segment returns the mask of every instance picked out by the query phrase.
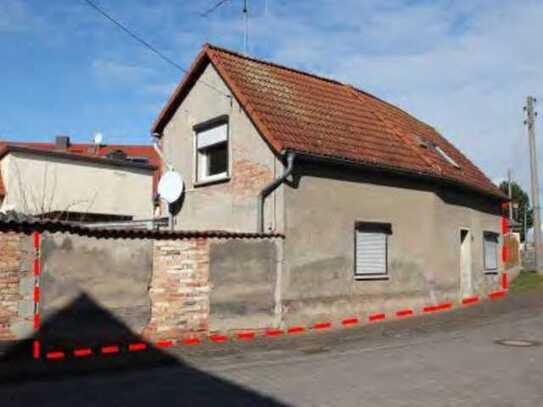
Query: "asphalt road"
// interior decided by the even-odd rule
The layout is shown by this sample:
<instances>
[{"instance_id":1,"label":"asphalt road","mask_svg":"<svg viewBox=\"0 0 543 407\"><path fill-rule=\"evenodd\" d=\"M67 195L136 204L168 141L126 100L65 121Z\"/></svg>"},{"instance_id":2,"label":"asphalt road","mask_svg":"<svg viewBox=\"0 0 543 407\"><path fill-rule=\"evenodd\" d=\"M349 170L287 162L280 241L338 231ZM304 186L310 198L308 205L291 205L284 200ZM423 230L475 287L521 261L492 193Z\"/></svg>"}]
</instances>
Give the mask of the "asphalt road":
<instances>
[{"instance_id":1,"label":"asphalt road","mask_svg":"<svg viewBox=\"0 0 543 407\"><path fill-rule=\"evenodd\" d=\"M296 338L270 340L244 345L205 348L192 352L176 351L168 356L169 366L139 366L132 369L110 369L76 375L68 373L49 377L47 370L30 378L8 381L0 385L0 406L196 406L499 406L543 406L543 346L522 348L504 346L494 342L501 339L543 340L543 291L502 300L500 304L491 303L456 312L450 312L426 318Z\"/></svg>"}]
</instances>

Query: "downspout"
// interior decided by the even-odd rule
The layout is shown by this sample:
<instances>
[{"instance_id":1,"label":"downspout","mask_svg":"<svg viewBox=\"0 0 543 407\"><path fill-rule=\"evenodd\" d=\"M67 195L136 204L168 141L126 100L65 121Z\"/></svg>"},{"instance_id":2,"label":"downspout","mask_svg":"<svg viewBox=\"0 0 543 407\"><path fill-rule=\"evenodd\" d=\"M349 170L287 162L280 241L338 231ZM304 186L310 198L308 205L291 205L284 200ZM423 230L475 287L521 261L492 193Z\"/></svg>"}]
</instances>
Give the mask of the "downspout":
<instances>
[{"instance_id":1,"label":"downspout","mask_svg":"<svg viewBox=\"0 0 543 407\"><path fill-rule=\"evenodd\" d=\"M285 181L287 177L291 174L293 170L294 161L296 154L291 151L287 153L287 167L285 172L278 178L274 179L271 183L267 185L262 189L258 195L257 202L257 229L258 233L264 233L264 201L267 195L268 195L281 184Z\"/></svg>"}]
</instances>

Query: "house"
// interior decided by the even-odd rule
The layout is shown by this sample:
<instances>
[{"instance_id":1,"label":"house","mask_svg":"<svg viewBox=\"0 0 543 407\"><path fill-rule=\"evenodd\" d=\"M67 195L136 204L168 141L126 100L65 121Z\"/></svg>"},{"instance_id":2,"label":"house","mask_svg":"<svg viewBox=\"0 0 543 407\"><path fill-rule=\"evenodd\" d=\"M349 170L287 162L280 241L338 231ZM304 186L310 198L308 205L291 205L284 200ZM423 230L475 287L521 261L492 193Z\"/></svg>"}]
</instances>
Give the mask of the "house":
<instances>
[{"instance_id":1,"label":"house","mask_svg":"<svg viewBox=\"0 0 543 407\"><path fill-rule=\"evenodd\" d=\"M153 219L156 182L159 174L157 167L158 157L152 146L71 144L69 137L58 136L55 143L0 142L0 209L19 211L28 214L59 219L91 222L116 220Z\"/></svg>"},{"instance_id":2,"label":"house","mask_svg":"<svg viewBox=\"0 0 543 407\"><path fill-rule=\"evenodd\" d=\"M159 136L164 154L186 179L186 193L175 220L177 229L217 229L247 232L279 232L285 235L281 256L282 269L277 292L286 321L294 322L320 314L346 315L369 310L388 310L462 298L499 289L500 273L504 272L500 234L501 204L506 198L481 170L434 128L384 100L347 84L257 59L206 44L152 126L152 132ZM244 270L250 280L251 270Z\"/></svg>"}]
</instances>

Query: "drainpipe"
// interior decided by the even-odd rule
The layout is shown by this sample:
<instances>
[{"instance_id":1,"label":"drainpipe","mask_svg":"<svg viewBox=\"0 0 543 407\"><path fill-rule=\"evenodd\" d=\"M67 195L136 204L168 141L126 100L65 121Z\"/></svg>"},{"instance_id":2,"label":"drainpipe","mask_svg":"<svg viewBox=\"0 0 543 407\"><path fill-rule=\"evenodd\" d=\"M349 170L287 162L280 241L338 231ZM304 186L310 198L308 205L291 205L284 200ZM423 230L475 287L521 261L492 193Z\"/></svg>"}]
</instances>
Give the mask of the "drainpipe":
<instances>
[{"instance_id":1,"label":"drainpipe","mask_svg":"<svg viewBox=\"0 0 543 407\"><path fill-rule=\"evenodd\" d=\"M287 166L286 170L280 177L275 179L269 184L262 189L258 195L257 202L257 229L258 233L264 233L264 201L266 196L268 195L281 184L285 181L288 176L292 173L293 169L294 160L296 155L294 152L287 152Z\"/></svg>"}]
</instances>

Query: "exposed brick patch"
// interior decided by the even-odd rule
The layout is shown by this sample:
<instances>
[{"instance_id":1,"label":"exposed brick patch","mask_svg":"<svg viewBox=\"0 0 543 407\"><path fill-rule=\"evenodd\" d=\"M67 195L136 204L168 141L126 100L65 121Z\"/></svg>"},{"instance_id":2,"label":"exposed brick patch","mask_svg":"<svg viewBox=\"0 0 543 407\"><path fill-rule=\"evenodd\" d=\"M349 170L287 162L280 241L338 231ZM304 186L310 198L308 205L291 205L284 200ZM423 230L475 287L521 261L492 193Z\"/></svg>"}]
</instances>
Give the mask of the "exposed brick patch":
<instances>
[{"instance_id":1,"label":"exposed brick patch","mask_svg":"<svg viewBox=\"0 0 543 407\"><path fill-rule=\"evenodd\" d=\"M195 240L159 241L154 241L153 258L153 272L150 290L150 294L152 306L150 321L144 332L144 336L152 340L179 338L196 333L206 334L208 329L209 311L209 242L205 239L193 239Z\"/></svg>"},{"instance_id":2,"label":"exposed brick patch","mask_svg":"<svg viewBox=\"0 0 543 407\"><path fill-rule=\"evenodd\" d=\"M31 333L29 328L32 326L33 312L32 306L33 302L32 271L28 259L32 257L32 252L29 236L12 232L8 233L0 233L0 341L21 339Z\"/></svg>"}]
</instances>

